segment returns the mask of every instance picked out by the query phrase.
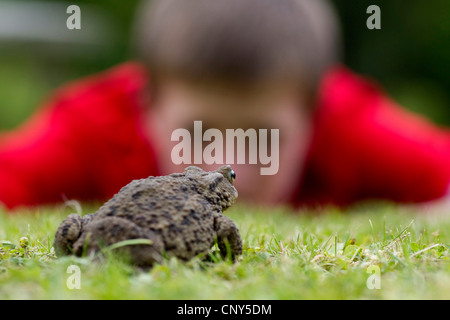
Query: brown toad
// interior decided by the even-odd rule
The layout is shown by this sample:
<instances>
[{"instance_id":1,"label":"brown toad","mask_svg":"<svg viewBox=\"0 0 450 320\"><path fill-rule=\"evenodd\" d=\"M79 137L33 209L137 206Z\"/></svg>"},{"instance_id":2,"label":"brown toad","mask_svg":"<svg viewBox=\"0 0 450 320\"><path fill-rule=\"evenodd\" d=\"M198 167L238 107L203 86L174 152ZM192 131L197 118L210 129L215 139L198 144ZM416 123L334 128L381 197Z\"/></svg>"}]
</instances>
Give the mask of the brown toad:
<instances>
[{"instance_id":1,"label":"brown toad","mask_svg":"<svg viewBox=\"0 0 450 320\"><path fill-rule=\"evenodd\" d=\"M157 262L161 262L163 255L174 256L182 260L188 260L198 255L207 253L216 240L222 256L230 253L233 259L242 253L242 244L238 229L230 219L221 213L234 203L238 195L233 185L235 174L230 166L224 166L214 171L206 172L196 166L187 167L184 172L132 181L107 202L96 213L81 217L72 213L63 221L56 232L54 245L57 255L72 253L79 256L98 252L102 248L128 239L149 239L151 244L139 244L127 246L125 250L134 264L141 266L150 266Z\"/></svg>"}]
</instances>

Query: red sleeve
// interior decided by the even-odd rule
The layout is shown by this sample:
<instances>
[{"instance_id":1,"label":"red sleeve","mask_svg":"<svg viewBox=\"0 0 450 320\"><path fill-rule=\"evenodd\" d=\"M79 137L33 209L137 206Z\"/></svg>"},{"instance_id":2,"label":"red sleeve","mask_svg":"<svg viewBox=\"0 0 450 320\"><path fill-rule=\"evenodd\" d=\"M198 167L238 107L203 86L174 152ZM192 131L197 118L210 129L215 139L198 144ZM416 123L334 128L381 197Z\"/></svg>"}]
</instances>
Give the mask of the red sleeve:
<instances>
[{"instance_id":1,"label":"red sleeve","mask_svg":"<svg viewBox=\"0 0 450 320\"><path fill-rule=\"evenodd\" d=\"M371 81L355 75L345 68L337 68L328 74L323 81L320 96L314 137L300 195L301 201L308 203L333 202L337 204L346 204L365 199L384 199L401 202L419 202L437 199L446 194L450 179L450 132L431 123L423 117L402 109L392 101Z\"/></svg>"},{"instance_id":2,"label":"red sleeve","mask_svg":"<svg viewBox=\"0 0 450 320\"><path fill-rule=\"evenodd\" d=\"M0 201L10 208L23 205L32 205L59 202L65 199L90 200L107 199L132 179L143 178L156 173L155 159L153 151L144 133L142 103L140 93L145 83L145 74L137 64L129 63L106 72L74 83L57 91L46 104L27 122L15 131L2 135L0 142Z\"/></svg>"}]
</instances>

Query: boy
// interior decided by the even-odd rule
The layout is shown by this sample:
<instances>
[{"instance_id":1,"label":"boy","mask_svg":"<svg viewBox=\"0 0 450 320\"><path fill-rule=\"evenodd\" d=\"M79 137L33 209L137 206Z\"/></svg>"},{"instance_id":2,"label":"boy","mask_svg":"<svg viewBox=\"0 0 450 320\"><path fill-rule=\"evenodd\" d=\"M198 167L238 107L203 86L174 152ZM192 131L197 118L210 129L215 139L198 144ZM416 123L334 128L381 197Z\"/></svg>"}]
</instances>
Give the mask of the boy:
<instances>
[{"instance_id":1,"label":"boy","mask_svg":"<svg viewBox=\"0 0 450 320\"><path fill-rule=\"evenodd\" d=\"M69 198L81 200L105 200L133 179L182 171L186 165L175 165L170 155L178 142L172 140L172 133L179 128L192 129L195 121L202 121L203 129L214 128L224 132L228 129L279 129L279 169L276 175L261 176L259 165L233 164L240 199L271 204L288 203L296 205L332 203L343 205L369 198L380 198L404 202L417 202L438 199L446 194L450 173L447 163L450 158L449 137L446 131L436 128L421 118L401 110L372 83L336 65L338 49L335 18L326 3L318 0L156 0L143 6L139 22L137 42L142 64L128 63L96 76L75 83L57 92L43 109L21 128L0 138L0 201L10 208L56 202ZM212 170L208 165L200 165L206 170Z\"/></svg>"}]
</instances>

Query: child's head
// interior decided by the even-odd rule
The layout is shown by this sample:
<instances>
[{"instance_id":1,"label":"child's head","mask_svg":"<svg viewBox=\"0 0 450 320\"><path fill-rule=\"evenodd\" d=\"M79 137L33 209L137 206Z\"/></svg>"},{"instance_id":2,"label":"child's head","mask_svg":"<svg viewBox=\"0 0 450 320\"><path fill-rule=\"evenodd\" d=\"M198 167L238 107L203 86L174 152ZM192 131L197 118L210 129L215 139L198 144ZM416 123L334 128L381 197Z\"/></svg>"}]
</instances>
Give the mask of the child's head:
<instances>
[{"instance_id":1,"label":"child's head","mask_svg":"<svg viewBox=\"0 0 450 320\"><path fill-rule=\"evenodd\" d=\"M330 65L336 62L337 48L337 30L335 20L329 6L322 0L152 0L143 6L138 25L138 50L143 61L150 69L154 80L159 81L174 79L195 83L221 86L244 87L267 83L272 84L277 83L294 84L307 94L313 93L322 74Z\"/></svg>"},{"instance_id":2,"label":"child's head","mask_svg":"<svg viewBox=\"0 0 450 320\"><path fill-rule=\"evenodd\" d=\"M164 171L181 170L170 164L170 151L175 143L171 143L171 133L178 128L191 129L195 120L202 120L204 128L231 129L280 129L280 170L276 177L259 177L260 183L255 180L259 174L259 167L247 165L233 166L238 175L236 182L241 194L250 198L269 197L281 198L269 190L266 196L246 183L250 179L265 190L276 188L283 194L283 185L296 183L292 177L299 176L301 170L310 132L310 114L318 84L324 72L337 61L338 28L334 14L324 0L154 0L147 3L141 8L138 24L137 44L141 60L146 64L150 72L152 104L150 128L155 131L159 141L162 167Z\"/></svg>"}]
</instances>

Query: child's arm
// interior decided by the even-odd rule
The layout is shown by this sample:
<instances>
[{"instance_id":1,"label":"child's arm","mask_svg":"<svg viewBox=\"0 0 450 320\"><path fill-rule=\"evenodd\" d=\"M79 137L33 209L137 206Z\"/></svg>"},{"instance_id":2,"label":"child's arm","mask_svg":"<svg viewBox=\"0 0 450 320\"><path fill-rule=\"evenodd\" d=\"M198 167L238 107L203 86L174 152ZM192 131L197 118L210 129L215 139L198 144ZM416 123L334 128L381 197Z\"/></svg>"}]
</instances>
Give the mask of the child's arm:
<instances>
[{"instance_id":1,"label":"child's arm","mask_svg":"<svg viewBox=\"0 0 450 320\"><path fill-rule=\"evenodd\" d=\"M138 97L142 83L142 76L133 65L124 65L103 74L76 82L56 92L43 108L21 127L1 137L0 142L0 201L10 208L22 205L33 205L60 202L66 199L89 200L105 199L113 194L132 179L146 177L156 172L153 153L143 132Z\"/></svg>"},{"instance_id":2,"label":"child's arm","mask_svg":"<svg viewBox=\"0 0 450 320\"><path fill-rule=\"evenodd\" d=\"M337 69L326 78L323 85L320 103L321 109L317 118L317 129L306 176L307 181L314 191L308 191L308 186L303 186L311 198L329 200L344 204L363 199L378 198L402 202L422 202L440 198L447 194L450 178L450 132L435 125L423 117L401 108L390 99L375 85L366 79L357 76L345 69Z\"/></svg>"}]
</instances>

